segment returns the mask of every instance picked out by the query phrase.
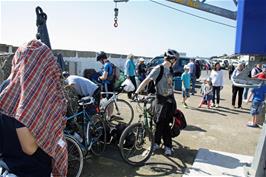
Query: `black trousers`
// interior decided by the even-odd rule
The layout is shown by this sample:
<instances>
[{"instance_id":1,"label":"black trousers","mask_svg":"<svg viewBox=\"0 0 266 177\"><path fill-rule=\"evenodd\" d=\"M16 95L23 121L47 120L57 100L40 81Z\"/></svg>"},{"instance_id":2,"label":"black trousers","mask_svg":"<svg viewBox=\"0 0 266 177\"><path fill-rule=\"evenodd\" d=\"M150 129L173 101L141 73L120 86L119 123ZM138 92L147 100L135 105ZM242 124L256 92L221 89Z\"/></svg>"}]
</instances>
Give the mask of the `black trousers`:
<instances>
[{"instance_id":1,"label":"black trousers","mask_svg":"<svg viewBox=\"0 0 266 177\"><path fill-rule=\"evenodd\" d=\"M101 105L100 104L101 92L100 86L99 88L97 88L94 92L92 96L95 100L97 106Z\"/></svg>"},{"instance_id":2,"label":"black trousers","mask_svg":"<svg viewBox=\"0 0 266 177\"><path fill-rule=\"evenodd\" d=\"M114 90L114 84L112 83L106 84L108 83L103 83L102 87L102 91L105 92L113 92ZM108 99L112 97L112 95L110 94L103 94L102 96L103 98L107 98Z\"/></svg>"},{"instance_id":3,"label":"black trousers","mask_svg":"<svg viewBox=\"0 0 266 177\"><path fill-rule=\"evenodd\" d=\"M213 86L213 99L212 100L214 105L215 103L215 97L217 100L217 104L221 103L220 102L220 86Z\"/></svg>"},{"instance_id":4,"label":"black trousers","mask_svg":"<svg viewBox=\"0 0 266 177\"><path fill-rule=\"evenodd\" d=\"M136 87L137 87L136 83L135 76L131 76L129 77L135 87L135 89L133 92L128 92L128 98L131 98L132 94L133 93L134 93L137 88Z\"/></svg>"},{"instance_id":5,"label":"black trousers","mask_svg":"<svg viewBox=\"0 0 266 177\"><path fill-rule=\"evenodd\" d=\"M232 88L232 105L235 106L235 103L237 94L238 92L238 107L239 109L242 105L242 100L243 92L244 88L242 87L238 87L233 85Z\"/></svg>"},{"instance_id":6,"label":"black trousers","mask_svg":"<svg viewBox=\"0 0 266 177\"><path fill-rule=\"evenodd\" d=\"M174 121L173 120L174 110L176 110L176 104L174 99L173 98L172 102L165 102L161 108L161 110L159 105L158 110L160 110L158 119L156 121L155 141L156 144L160 145L161 143L161 138L163 139L164 145L165 146L171 148L172 148L172 144L171 129L170 123ZM156 104L155 107L157 106ZM156 111L156 108L155 109Z\"/></svg>"},{"instance_id":7,"label":"black trousers","mask_svg":"<svg viewBox=\"0 0 266 177\"><path fill-rule=\"evenodd\" d=\"M20 123L15 119L0 113L0 152L2 160L6 163L9 169L9 172L14 174L20 177L50 177L52 169L52 161L51 157L46 154L42 149L38 148L36 152L32 155L28 155L23 152L16 132L16 128L24 127L24 125Z\"/></svg>"}]
</instances>

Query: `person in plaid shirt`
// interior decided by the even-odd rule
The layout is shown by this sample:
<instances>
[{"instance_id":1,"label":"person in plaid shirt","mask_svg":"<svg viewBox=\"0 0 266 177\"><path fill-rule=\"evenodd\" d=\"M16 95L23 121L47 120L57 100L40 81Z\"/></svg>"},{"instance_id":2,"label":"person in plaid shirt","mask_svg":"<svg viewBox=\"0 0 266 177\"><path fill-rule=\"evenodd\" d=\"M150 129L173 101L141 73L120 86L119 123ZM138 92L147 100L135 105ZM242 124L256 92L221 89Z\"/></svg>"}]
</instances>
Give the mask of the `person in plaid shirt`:
<instances>
[{"instance_id":1,"label":"person in plaid shirt","mask_svg":"<svg viewBox=\"0 0 266 177\"><path fill-rule=\"evenodd\" d=\"M50 177L52 173L54 177L64 177L67 173L67 154L66 143L64 138L63 131L65 124L64 116L66 109L66 102L63 91L61 70L51 50L44 44L36 40L33 40L18 48L12 61L12 68L10 76L8 77L9 83L0 94L0 151L1 157L8 167L10 172L20 177Z\"/></svg>"}]
</instances>

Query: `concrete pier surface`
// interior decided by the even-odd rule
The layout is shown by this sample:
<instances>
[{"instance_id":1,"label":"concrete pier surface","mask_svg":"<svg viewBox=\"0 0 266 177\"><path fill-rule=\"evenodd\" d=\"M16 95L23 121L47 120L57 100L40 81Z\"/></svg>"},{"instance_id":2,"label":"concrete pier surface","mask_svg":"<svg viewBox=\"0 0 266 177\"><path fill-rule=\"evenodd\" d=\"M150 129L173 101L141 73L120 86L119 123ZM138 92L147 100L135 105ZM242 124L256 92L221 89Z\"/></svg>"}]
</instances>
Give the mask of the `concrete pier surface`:
<instances>
[{"instance_id":1,"label":"concrete pier surface","mask_svg":"<svg viewBox=\"0 0 266 177\"><path fill-rule=\"evenodd\" d=\"M256 147L261 130L261 128L250 128L245 125L251 118L249 112L250 104L243 103L242 105L243 109L235 109L231 107L232 87L231 81L228 78L228 71L224 70L225 85L221 93L221 98L220 107L209 109L203 106L203 108L197 108L201 98L198 87L196 96L191 96L187 101L189 108L187 109L183 108L181 103L182 97L181 92L177 92L175 95L178 107L180 109L184 112L188 125L186 129L182 131L180 135L173 140L174 152L172 156L168 157L163 155L164 151L162 150L151 157L145 166L139 167L133 167L125 163L120 156L120 154L117 146L113 145L108 145L104 154L100 157L95 157L93 156L85 160L82 177L110 177L153 176L182 176L185 172L187 168L191 167L200 148L215 152L219 151L227 153L239 154L251 158L254 156ZM206 71L202 72L201 80L207 77ZM127 100L126 93L120 96ZM238 167L233 165L231 168L233 169ZM137 110L135 118L137 119ZM199 82L197 86L201 85ZM135 105L133 106L136 111Z\"/></svg>"}]
</instances>

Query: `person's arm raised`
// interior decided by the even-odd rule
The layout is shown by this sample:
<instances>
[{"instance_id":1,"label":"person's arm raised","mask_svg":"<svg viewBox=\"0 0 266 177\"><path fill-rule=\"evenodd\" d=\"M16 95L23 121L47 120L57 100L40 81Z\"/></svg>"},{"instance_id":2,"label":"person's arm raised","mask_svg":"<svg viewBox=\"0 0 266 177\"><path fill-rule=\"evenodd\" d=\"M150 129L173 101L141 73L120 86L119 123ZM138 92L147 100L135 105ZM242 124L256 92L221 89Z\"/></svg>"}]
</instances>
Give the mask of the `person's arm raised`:
<instances>
[{"instance_id":1,"label":"person's arm raised","mask_svg":"<svg viewBox=\"0 0 266 177\"><path fill-rule=\"evenodd\" d=\"M135 93L138 94L140 93L138 92L140 92L144 89L146 85L148 85L150 81L153 81L151 79L147 78L143 80L137 89Z\"/></svg>"}]
</instances>

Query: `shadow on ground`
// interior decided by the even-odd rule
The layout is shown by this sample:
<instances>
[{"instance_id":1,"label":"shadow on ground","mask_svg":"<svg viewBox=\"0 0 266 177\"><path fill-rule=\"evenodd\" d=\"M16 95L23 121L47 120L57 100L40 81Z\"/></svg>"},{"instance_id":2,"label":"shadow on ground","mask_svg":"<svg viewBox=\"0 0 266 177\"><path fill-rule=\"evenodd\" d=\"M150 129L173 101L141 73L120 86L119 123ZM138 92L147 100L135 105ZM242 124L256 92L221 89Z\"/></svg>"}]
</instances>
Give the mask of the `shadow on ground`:
<instances>
[{"instance_id":1,"label":"shadow on ground","mask_svg":"<svg viewBox=\"0 0 266 177\"><path fill-rule=\"evenodd\" d=\"M191 149L188 147L184 146L177 142L178 141L173 140L173 148L174 152L173 152L172 156L163 156L163 148L157 153L152 155L150 159L144 166L138 167L134 167L124 162L121 157L119 151L118 147L114 145L108 145L105 153L101 157L97 157L93 156L88 159L86 159L84 164L82 176L80 177L96 177L94 176L101 177L120 177L125 176L129 177L138 176L158 176L156 177L163 176L181 176L184 172L188 164L191 166L197 153L197 150Z\"/></svg>"},{"instance_id":2,"label":"shadow on ground","mask_svg":"<svg viewBox=\"0 0 266 177\"><path fill-rule=\"evenodd\" d=\"M187 127L183 130L188 131L196 131L203 132L207 132L207 131L199 127L192 125L187 125Z\"/></svg>"}]
</instances>

